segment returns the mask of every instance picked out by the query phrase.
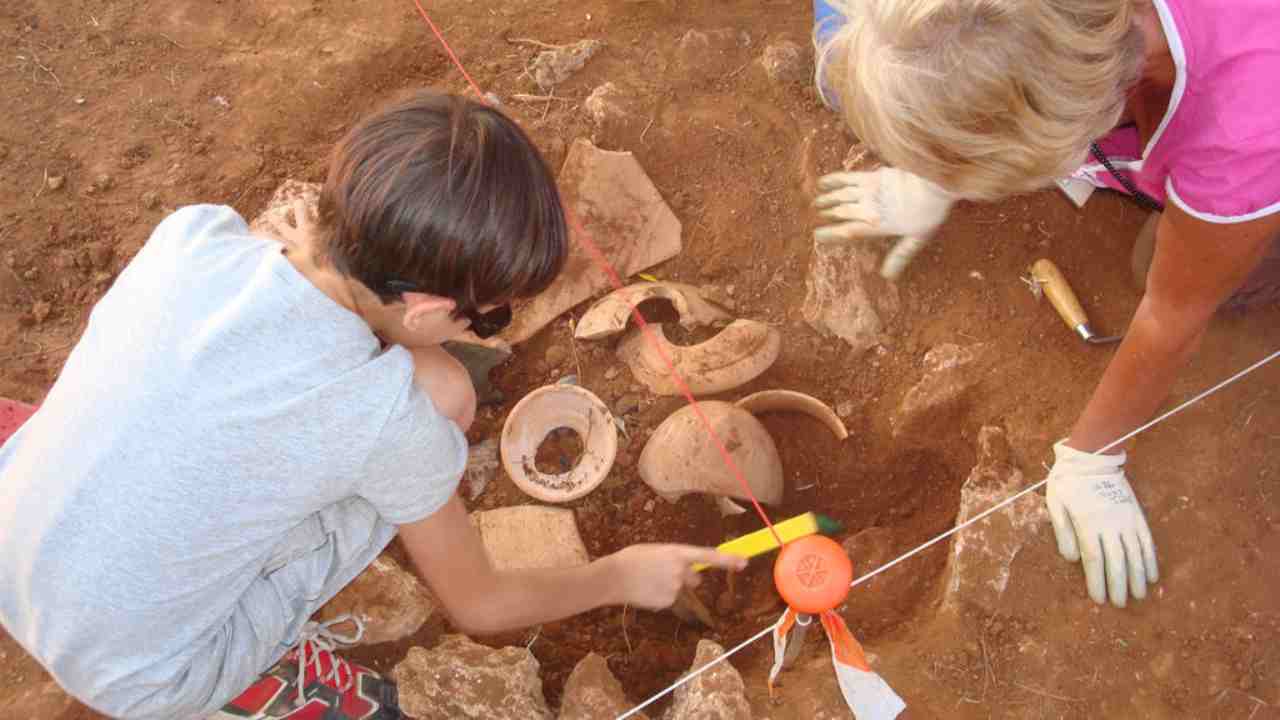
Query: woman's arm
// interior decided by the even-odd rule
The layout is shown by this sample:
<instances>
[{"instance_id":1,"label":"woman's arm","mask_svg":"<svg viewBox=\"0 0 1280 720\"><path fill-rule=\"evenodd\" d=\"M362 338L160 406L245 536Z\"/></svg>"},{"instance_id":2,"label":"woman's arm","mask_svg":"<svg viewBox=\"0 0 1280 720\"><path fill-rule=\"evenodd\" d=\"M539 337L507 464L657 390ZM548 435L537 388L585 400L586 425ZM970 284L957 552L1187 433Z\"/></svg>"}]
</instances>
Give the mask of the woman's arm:
<instances>
[{"instance_id":1,"label":"woman's arm","mask_svg":"<svg viewBox=\"0 0 1280 720\"><path fill-rule=\"evenodd\" d=\"M1171 204L1162 215L1157 231L1156 248L1146 292L1118 350L1073 429L1067 444L1074 449L1093 452L1142 424L1153 415L1167 395L1178 372L1196 348L1216 309L1248 278L1280 231L1280 214L1244 223L1224 225L1200 221Z\"/></svg>"},{"instance_id":2,"label":"woman's arm","mask_svg":"<svg viewBox=\"0 0 1280 720\"><path fill-rule=\"evenodd\" d=\"M696 586L700 579L691 566L697 562L741 571L747 560L719 553L712 549L680 545L636 545L582 566L558 569L500 571L493 569L477 530L473 526L460 499L455 495L444 507L423 520L399 527L399 534L411 558L456 625L466 633L488 634L550 622L603 606L628 604L647 609L669 608L682 588Z\"/></svg>"}]
</instances>

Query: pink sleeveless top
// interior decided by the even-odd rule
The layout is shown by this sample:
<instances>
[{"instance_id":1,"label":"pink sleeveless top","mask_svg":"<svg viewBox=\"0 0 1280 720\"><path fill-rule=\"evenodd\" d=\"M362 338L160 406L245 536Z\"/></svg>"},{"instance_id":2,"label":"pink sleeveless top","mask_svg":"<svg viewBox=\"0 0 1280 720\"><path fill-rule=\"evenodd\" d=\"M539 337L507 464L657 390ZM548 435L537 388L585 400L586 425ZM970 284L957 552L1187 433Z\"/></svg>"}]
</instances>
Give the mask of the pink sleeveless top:
<instances>
[{"instance_id":1,"label":"pink sleeveless top","mask_svg":"<svg viewBox=\"0 0 1280 720\"><path fill-rule=\"evenodd\" d=\"M1168 110L1145 148L1140 147L1137 131L1132 127L1118 129L1099 142L1117 170L1127 173L1139 189L1202 220L1214 223L1244 222L1280 212L1280 3L1275 0L1154 0L1175 63L1176 79ZM1092 158L1072 176L1102 187L1124 191L1118 182Z\"/></svg>"}]
</instances>

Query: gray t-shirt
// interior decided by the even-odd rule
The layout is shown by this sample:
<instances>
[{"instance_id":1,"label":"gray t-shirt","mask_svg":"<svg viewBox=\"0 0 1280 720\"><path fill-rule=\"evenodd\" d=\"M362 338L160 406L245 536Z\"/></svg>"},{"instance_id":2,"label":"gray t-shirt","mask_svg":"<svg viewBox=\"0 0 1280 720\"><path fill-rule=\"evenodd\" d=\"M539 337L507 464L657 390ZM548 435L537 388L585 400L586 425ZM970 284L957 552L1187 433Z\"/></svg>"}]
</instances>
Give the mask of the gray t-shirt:
<instances>
[{"instance_id":1,"label":"gray t-shirt","mask_svg":"<svg viewBox=\"0 0 1280 720\"><path fill-rule=\"evenodd\" d=\"M89 325L39 412L0 450L0 624L65 685L87 693L112 685L163 682L228 621L238 600L288 531L327 507L353 497L364 498L388 523L405 524L428 516L449 500L465 467L467 443L458 426L438 413L427 395L414 385L412 356L401 346L383 350L368 325L315 288L282 256L280 243L251 235L243 219L231 208L205 205L185 207L164 220L91 314Z\"/></svg>"}]
</instances>

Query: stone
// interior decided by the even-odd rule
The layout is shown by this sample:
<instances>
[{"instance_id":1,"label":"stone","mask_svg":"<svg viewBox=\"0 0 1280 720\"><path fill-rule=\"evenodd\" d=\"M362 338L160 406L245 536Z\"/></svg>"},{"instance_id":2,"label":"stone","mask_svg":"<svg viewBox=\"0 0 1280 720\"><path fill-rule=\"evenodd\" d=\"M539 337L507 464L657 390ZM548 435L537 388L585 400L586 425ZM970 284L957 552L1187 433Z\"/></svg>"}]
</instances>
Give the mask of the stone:
<instances>
[{"instance_id":1,"label":"stone","mask_svg":"<svg viewBox=\"0 0 1280 720\"><path fill-rule=\"evenodd\" d=\"M806 283L806 295L802 310L805 321L820 334L837 336L847 343L856 356L883 340L884 324L890 321L898 314L901 305L897 288L879 276L877 253L859 243L816 243Z\"/></svg>"},{"instance_id":2,"label":"stone","mask_svg":"<svg viewBox=\"0 0 1280 720\"><path fill-rule=\"evenodd\" d=\"M52 304L46 301L36 301L33 305L31 311L31 315L37 325L43 323L49 316L52 310Z\"/></svg>"},{"instance_id":3,"label":"stone","mask_svg":"<svg viewBox=\"0 0 1280 720\"><path fill-rule=\"evenodd\" d=\"M923 361L924 374L919 382L908 391L890 419L894 438L916 438L924 440L936 435L938 428L955 419L956 412L969 392L982 378L987 348L985 343L963 347L950 343L935 346L925 354Z\"/></svg>"},{"instance_id":4,"label":"stone","mask_svg":"<svg viewBox=\"0 0 1280 720\"><path fill-rule=\"evenodd\" d=\"M492 369L508 360L513 355L510 346L503 340L497 337L482 339L468 332L459 339L444 342L441 347L463 365L467 370L476 393L478 406L500 404L505 401L505 394L489 379Z\"/></svg>"},{"instance_id":5,"label":"stone","mask_svg":"<svg viewBox=\"0 0 1280 720\"><path fill-rule=\"evenodd\" d=\"M768 45L763 52L760 63L771 80L782 83L806 83L809 79L809 71L806 53L797 43L787 40Z\"/></svg>"},{"instance_id":6,"label":"stone","mask_svg":"<svg viewBox=\"0 0 1280 720\"><path fill-rule=\"evenodd\" d=\"M751 720L752 711L745 694L745 686L739 673L728 661L724 661L679 688L675 691L672 705L664 720ZM724 648L712 641L704 639L699 641L691 670L701 667L724 653Z\"/></svg>"},{"instance_id":7,"label":"stone","mask_svg":"<svg viewBox=\"0 0 1280 720\"><path fill-rule=\"evenodd\" d=\"M147 191L142 194L140 199L144 209L153 210L160 208L161 201L159 193L155 191Z\"/></svg>"},{"instance_id":8,"label":"stone","mask_svg":"<svg viewBox=\"0 0 1280 720\"><path fill-rule=\"evenodd\" d=\"M250 230L255 234L264 235L285 242L285 236L281 228L291 225L287 219L291 216L294 199L300 199L313 213L318 206L321 184L304 182L287 179L275 190L266 207L250 224Z\"/></svg>"},{"instance_id":9,"label":"stone","mask_svg":"<svg viewBox=\"0 0 1280 720\"><path fill-rule=\"evenodd\" d=\"M552 345L546 351L544 359L549 368L556 368L567 359L570 353L569 350L562 345Z\"/></svg>"},{"instance_id":10,"label":"stone","mask_svg":"<svg viewBox=\"0 0 1280 720\"><path fill-rule=\"evenodd\" d=\"M62 188L65 183L65 177L60 175L49 175L46 180L46 188L50 191L56 191Z\"/></svg>"},{"instance_id":11,"label":"stone","mask_svg":"<svg viewBox=\"0 0 1280 720\"><path fill-rule=\"evenodd\" d=\"M682 249L682 226L631 152L602 151L586 139L579 138L572 144L559 177L559 184L565 205L581 224L581 229L572 226L569 254L564 271L550 287L518 308L513 323L499 336L513 346L528 339L572 307L610 287L610 277L590 250L580 232L584 230L590 241L622 277L628 277L677 255Z\"/></svg>"},{"instance_id":12,"label":"stone","mask_svg":"<svg viewBox=\"0 0 1280 720\"><path fill-rule=\"evenodd\" d=\"M500 468L499 444L497 438L490 438L470 447L463 482L468 500L473 501L477 500L487 487Z\"/></svg>"},{"instance_id":13,"label":"stone","mask_svg":"<svg viewBox=\"0 0 1280 720\"><path fill-rule=\"evenodd\" d=\"M560 709L559 720L596 720L600 718L615 718L633 707L627 698L621 684L612 673L603 657L593 652L584 657L575 667L565 685ZM645 714L636 714L636 718L646 718Z\"/></svg>"},{"instance_id":14,"label":"stone","mask_svg":"<svg viewBox=\"0 0 1280 720\"><path fill-rule=\"evenodd\" d=\"M606 380L613 380L617 378L620 372L616 366L611 366L604 371L603 375Z\"/></svg>"},{"instance_id":15,"label":"stone","mask_svg":"<svg viewBox=\"0 0 1280 720\"><path fill-rule=\"evenodd\" d=\"M604 43L596 39L585 39L574 43L553 49L544 50L537 55L529 69L531 75L542 90L547 91L568 78L583 67L587 61L604 47Z\"/></svg>"},{"instance_id":16,"label":"stone","mask_svg":"<svg viewBox=\"0 0 1280 720\"><path fill-rule=\"evenodd\" d=\"M853 414L854 406L852 402L848 401L842 401L837 404L835 409L838 416L843 419L848 419Z\"/></svg>"},{"instance_id":17,"label":"stone","mask_svg":"<svg viewBox=\"0 0 1280 720\"><path fill-rule=\"evenodd\" d=\"M398 686L400 707L406 715L424 720L438 718L485 720L549 720L552 716L543 695L538 662L527 648L510 647L495 649L478 644L461 635L448 635L433 649L414 647L391 672Z\"/></svg>"},{"instance_id":18,"label":"stone","mask_svg":"<svg viewBox=\"0 0 1280 720\"><path fill-rule=\"evenodd\" d=\"M725 289L719 287L714 285L703 285L699 287L699 291L705 299L728 310L736 310L736 302Z\"/></svg>"},{"instance_id":19,"label":"stone","mask_svg":"<svg viewBox=\"0 0 1280 720\"><path fill-rule=\"evenodd\" d=\"M316 620L329 621L346 614L358 618L364 625L364 633L359 643L363 645L399 641L417 632L436 610L436 600L415 575L400 566L390 555L384 552L346 587L317 611Z\"/></svg>"},{"instance_id":20,"label":"stone","mask_svg":"<svg viewBox=\"0 0 1280 720\"><path fill-rule=\"evenodd\" d=\"M751 40L749 33L729 28L724 28L705 32L691 29L684 34L677 45L675 54L676 64L682 75L697 81L710 78L722 78L743 65L743 50L750 46Z\"/></svg>"},{"instance_id":21,"label":"stone","mask_svg":"<svg viewBox=\"0 0 1280 720\"><path fill-rule=\"evenodd\" d=\"M631 114L628 109L629 99L617 85L612 82L606 82L593 90L583 102L583 106L592 119L597 128L603 130L610 129L626 122L630 118Z\"/></svg>"},{"instance_id":22,"label":"stone","mask_svg":"<svg viewBox=\"0 0 1280 720\"><path fill-rule=\"evenodd\" d=\"M965 606L976 607L985 613L994 614L999 611L1001 598L1008 585L1013 561L1026 544L1035 540L1049 517L1043 500L1038 494L1030 493L971 527L957 533L953 538L944 587L943 610L957 610ZM1026 485L1023 473L1011 463L1009 446L1004 429L987 426L979 430L977 463L963 485L956 523L963 523L1019 491Z\"/></svg>"},{"instance_id":23,"label":"stone","mask_svg":"<svg viewBox=\"0 0 1280 720\"><path fill-rule=\"evenodd\" d=\"M570 509L525 505L471 513L471 520L479 531L491 562L497 570L506 570L574 567L589 563L590 558L577 528L574 512Z\"/></svg>"}]
</instances>

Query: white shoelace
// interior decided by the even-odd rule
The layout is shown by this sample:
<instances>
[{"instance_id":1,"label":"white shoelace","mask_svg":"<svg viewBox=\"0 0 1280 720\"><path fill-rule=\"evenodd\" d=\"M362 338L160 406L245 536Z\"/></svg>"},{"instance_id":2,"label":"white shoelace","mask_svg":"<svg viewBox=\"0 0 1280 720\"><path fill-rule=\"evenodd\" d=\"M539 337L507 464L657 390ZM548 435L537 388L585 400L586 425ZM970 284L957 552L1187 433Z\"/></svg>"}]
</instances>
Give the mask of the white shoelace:
<instances>
[{"instance_id":1,"label":"white shoelace","mask_svg":"<svg viewBox=\"0 0 1280 720\"><path fill-rule=\"evenodd\" d=\"M337 648L355 645L363 636L365 629L362 620L349 614L343 614L321 624L310 620L302 627L298 647L299 658L298 705L306 703L305 689L307 682L307 672L314 663L314 674L320 682L335 687L343 694L350 690L354 680L354 673L347 662L336 654ZM354 635L339 633L332 627L347 621L355 625L356 631ZM322 653L329 653L330 665L328 672L321 673L322 668L321 657ZM346 671L346 681L341 681L341 671Z\"/></svg>"}]
</instances>

